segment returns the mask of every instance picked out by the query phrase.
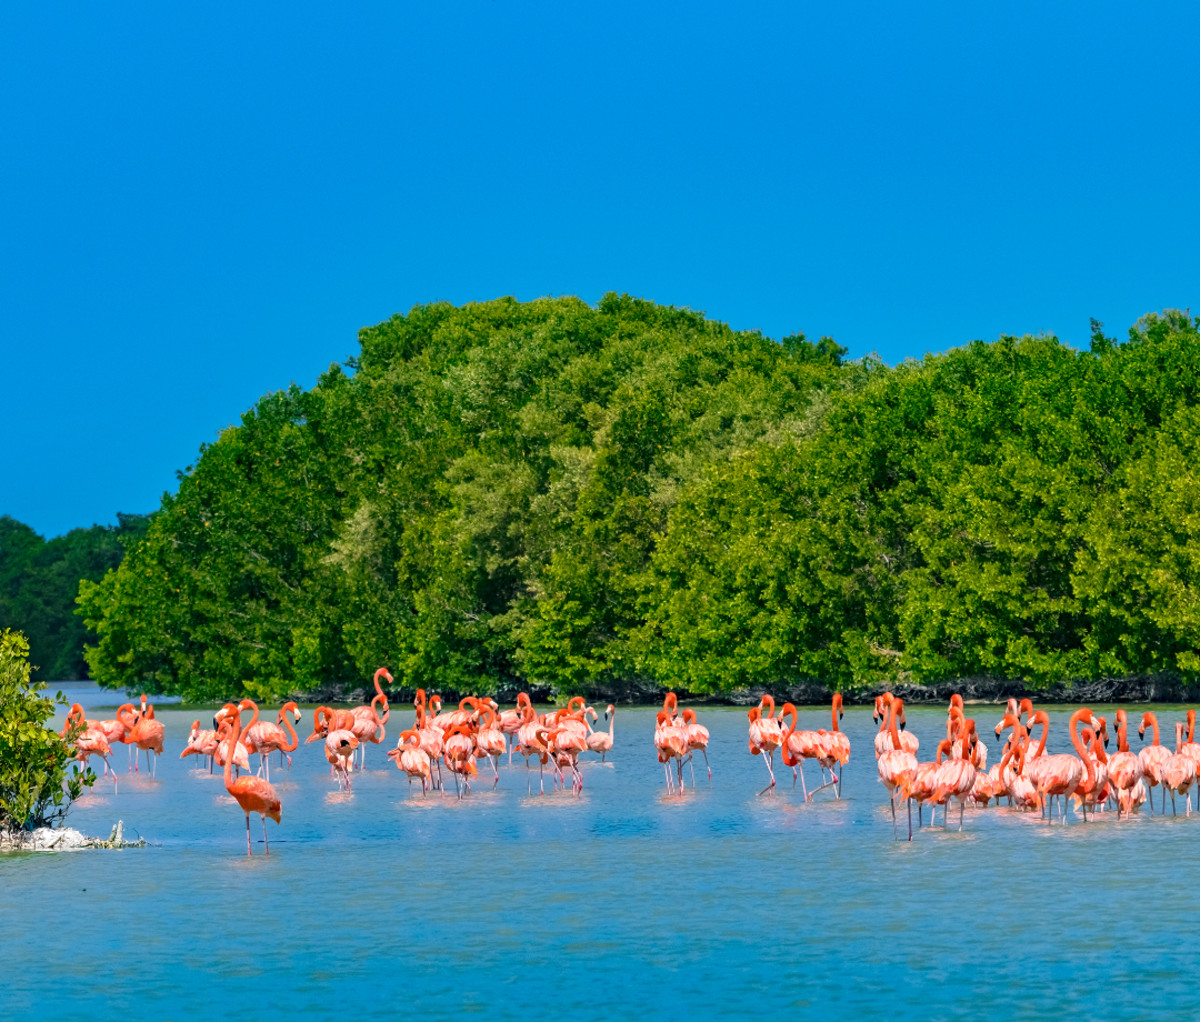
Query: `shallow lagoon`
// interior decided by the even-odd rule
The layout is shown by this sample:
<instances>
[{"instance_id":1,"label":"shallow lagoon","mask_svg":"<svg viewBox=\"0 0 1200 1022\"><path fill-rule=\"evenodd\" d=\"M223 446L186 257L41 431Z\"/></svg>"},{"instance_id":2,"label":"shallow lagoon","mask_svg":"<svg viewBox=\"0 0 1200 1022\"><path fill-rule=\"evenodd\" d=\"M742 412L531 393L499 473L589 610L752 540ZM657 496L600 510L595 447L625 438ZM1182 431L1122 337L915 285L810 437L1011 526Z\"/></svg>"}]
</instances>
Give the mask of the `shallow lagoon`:
<instances>
[{"instance_id":1,"label":"shallow lagoon","mask_svg":"<svg viewBox=\"0 0 1200 1022\"><path fill-rule=\"evenodd\" d=\"M964 833L925 830L911 843L893 841L885 791L876 779L870 709L850 708L841 724L853 743L842 802L823 792L807 806L782 767L778 796L759 798L767 770L747 749L745 710L701 707L715 776L681 798L668 798L651 743L653 709L618 709L612 766L587 762L583 797L558 792L527 796L523 766L504 767L495 791L485 776L468 799L418 794L384 757L412 710L396 706L384 747L371 747L352 793L339 793L317 743L297 750L291 772L271 771L283 804L283 825L268 824L272 855L263 857L259 819L251 820L256 855L246 859L243 814L195 757L178 760L194 712L159 706L168 741L156 780L125 773L126 751L118 748L119 790L103 779L72 811L68 824L105 837L116 820L157 845L144 850L0 856L1 1017L227 1017L448 1017L461 1011L501 1019L565 1014L584 1020L636 1012L715 1018L757 1015L909 1018L1046 1017L1142 1018L1153 1008L1178 1018L1200 1016L1192 938L1200 904L1192 866L1200 838L1200 815L1053 826L1008 809L968 811ZM944 731L944 710L912 707L907 715L927 757ZM1052 710L1051 751L1065 751L1067 710ZM1000 707L969 707L995 754L990 735ZM802 710L801 727L828 726L828 710ZM111 695L91 695L92 707L111 702Z\"/></svg>"}]
</instances>

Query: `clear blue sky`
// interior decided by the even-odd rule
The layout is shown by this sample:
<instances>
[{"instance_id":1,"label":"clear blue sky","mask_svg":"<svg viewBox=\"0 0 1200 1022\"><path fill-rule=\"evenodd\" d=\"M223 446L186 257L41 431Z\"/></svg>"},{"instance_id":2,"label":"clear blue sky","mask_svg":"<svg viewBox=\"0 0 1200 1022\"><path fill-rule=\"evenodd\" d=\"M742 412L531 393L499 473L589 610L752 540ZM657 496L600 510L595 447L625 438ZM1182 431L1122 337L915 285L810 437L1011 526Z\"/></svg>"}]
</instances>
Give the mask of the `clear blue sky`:
<instances>
[{"instance_id":1,"label":"clear blue sky","mask_svg":"<svg viewBox=\"0 0 1200 1022\"><path fill-rule=\"evenodd\" d=\"M0 9L0 508L49 535L154 507L198 449L266 392L296 382L308 388L328 365L356 352L356 329L422 302L575 294L593 302L610 289L702 310L738 328L834 335L856 357L875 350L889 362L1007 333L1049 331L1084 345L1091 315L1120 335L1145 311L1200 304L1200 90L1195 51L1200 15L1197 4L1080 4L524 3L466 0L449 4L9 4Z\"/></svg>"}]
</instances>

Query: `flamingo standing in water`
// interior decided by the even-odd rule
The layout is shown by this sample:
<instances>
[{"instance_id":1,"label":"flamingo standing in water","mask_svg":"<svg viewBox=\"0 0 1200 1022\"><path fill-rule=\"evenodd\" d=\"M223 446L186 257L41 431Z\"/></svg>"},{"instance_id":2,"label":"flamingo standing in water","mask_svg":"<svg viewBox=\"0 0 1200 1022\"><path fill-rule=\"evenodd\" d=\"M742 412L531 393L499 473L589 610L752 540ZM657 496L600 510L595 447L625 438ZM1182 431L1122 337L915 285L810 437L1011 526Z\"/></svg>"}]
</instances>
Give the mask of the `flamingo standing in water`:
<instances>
[{"instance_id":1,"label":"flamingo standing in water","mask_svg":"<svg viewBox=\"0 0 1200 1022\"><path fill-rule=\"evenodd\" d=\"M687 761L692 772L693 787L695 787L694 769L690 765L695 751L701 751L706 763L708 777L711 782L712 774L711 767L707 758L707 745L710 739L710 734L707 728L697 723L695 710L688 708L683 711L683 727L687 736Z\"/></svg>"},{"instance_id":2,"label":"flamingo standing in water","mask_svg":"<svg viewBox=\"0 0 1200 1022\"><path fill-rule=\"evenodd\" d=\"M148 770L153 778L156 774L157 757L163 753L164 726L150 715L135 718L132 714L132 707L129 707L129 721L123 720L127 729L127 740L141 750L146 752ZM134 772L138 769L136 752L134 758ZM152 751L155 755L153 766L149 755ZM121 707L118 711L118 716L122 717ZM150 714L154 708L150 707Z\"/></svg>"},{"instance_id":3,"label":"flamingo standing in water","mask_svg":"<svg viewBox=\"0 0 1200 1022\"><path fill-rule=\"evenodd\" d=\"M1176 753L1167 757L1164 761L1161 770L1162 781L1164 792L1169 791L1171 795L1173 815L1177 815L1175 800L1176 793L1186 795L1186 805L1185 814L1190 816L1191 808L1190 788L1196 783L1196 763L1192 758L1182 753L1181 748L1183 744L1183 723L1176 723Z\"/></svg>"},{"instance_id":4,"label":"flamingo standing in water","mask_svg":"<svg viewBox=\"0 0 1200 1022\"><path fill-rule=\"evenodd\" d=\"M498 784L499 777L497 765L499 757L506 751L507 743L505 735L497 724L497 714L491 705L483 704L481 713L483 720L475 736L475 755L477 759L488 758L493 768L495 779L494 784Z\"/></svg>"},{"instance_id":5,"label":"flamingo standing in water","mask_svg":"<svg viewBox=\"0 0 1200 1022\"><path fill-rule=\"evenodd\" d=\"M529 696L524 692L518 692L515 709L502 711L499 716L499 726L506 739L508 757L510 767L512 763L512 753L516 743L515 739L519 732L524 719L523 707L526 703L532 706Z\"/></svg>"},{"instance_id":6,"label":"flamingo standing in water","mask_svg":"<svg viewBox=\"0 0 1200 1022\"><path fill-rule=\"evenodd\" d=\"M898 714L903 711L903 700L896 698L888 706L888 727L892 748L883 752L878 758L877 769L881 781L889 791L893 820L894 839L896 835L895 802L895 793L911 789L917 768L917 761L913 753L903 748L897 725ZM911 812L911 800L907 798L909 830L908 841L912 841Z\"/></svg>"},{"instance_id":7,"label":"flamingo standing in water","mask_svg":"<svg viewBox=\"0 0 1200 1022\"><path fill-rule=\"evenodd\" d=\"M773 792L776 782L772 762L774 751L782 745L783 735L781 728L781 720L774 718L774 699L764 694L759 706L753 707L748 713L749 724L748 739L749 750L754 755L762 755L768 768L770 779L769 785L758 793ZM770 712L766 718L762 716L762 708L769 700Z\"/></svg>"},{"instance_id":8,"label":"flamingo standing in water","mask_svg":"<svg viewBox=\"0 0 1200 1022\"><path fill-rule=\"evenodd\" d=\"M470 793L469 779L477 773L473 758L474 744L470 725L466 721L452 725L444 734L444 742L443 757L447 767L455 777L457 796L462 798L462 789L459 785L459 779L461 775L466 793Z\"/></svg>"},{"instance_id":9,"label":"flamingo standing in water","mask_svg":"<svg viewBox=\"0 0 1200 1022\"><path fill-rule=\"evenodd\" d=\"M958 739L961 749L961 756L944 761L936 773L931 801L935 803L945 802L944 826L948 826L950 799L955 798L960 802L960 833L963 827L966 800L974 788L977 772L973 756L976 739L974 719L960 717L956 732L962 737ZM952 751L955 743L952 739L951 745Z\"/></svg>"},{"instance_id":10,"label":"flamingo standing in water","mask_svg":"<svg viewBox=\"0 0 1200 1022\"><path fill-rule=\"evenodd\" d=\"M669 710L665 708L657 712L654 742L660 764L664 765L668 790L668 794L673 794L675 789L672 770L673 763L678 763L678 778L679 792L683 793L682 763L687 754L688 740L687 732L680 721L673 719L673 707ZM669 700L674 700L674 693L668 693Z\"/></svg>"},{"instance_id":11,"label":"flamingo standing in water","mask_svg":"<svg viewBox=\"0 0 1200 1022\"><path fill-rule=\"evenodd\" d=\"M355 707L351 710L358 723L350 728L360 740L359 752L360 756L359 770L365 770L365 752L367 741L378 745L386 736L385 725L390 715L390 708L386 695L381 686L381 678L386 678L389 684L393 683L393 678L386 668L381 667L374 672L373 682L376 693L369 704Z\"/></svg>"},{"instance_id":12,"label":"flamingo standing in water","mask_svg":"<svg viewBox=\"0 0 1200 1022\"><path fill-rule=\"evenodd\" d=\"M353 758L359 744L358 738L351 730L344 728L335 728L327 731L324 737L324 753L333 773L338 777L339 788L348 791L352 788L350 772L353 768Z\"/></svg>"},{"instance_id":13,"label":"flamingo standing in water","mask_svg":"<svg viewBox=\"0 0 1200 1022\"><path fill-rule=\"evenodd\" d=\"M419 732L413 728L400 732L396 747L387 753L388 757L393 759L398 769L406 773L411 790L412 781L415 776L420 779L423 793L427 791L431 781L431 768L429 756L421 747Z\"/></svg>"},{"instance_id":14,"label":"flamingo standing in water","mask_svg":"<svg viewBox=\"0 0 1200 1022\"><path fill-rule=\"evenodd\" d=\"M1149 803L1153 814L1153 806L1152 789L1162 783L1162 767L1170 753L1168 749L1160 745L1159 725L1155 714L1151 712L1145 712L1139 727L1139 738L1144 741L1145 728L1149 725L1153 730L1153 744L1140 750L1138 755L1142 764L1144 781L1151 790ZM1162 814L1165 814L1166 791L1164 787L1162 801Z\"/></svg>"},{"instance_id":15,"label":"flamingo standing in water","mask_svg":"<svg viewBox=\"0 0 1200 1022\"><path fill-rule=\"evenodd\" d=\"M102 729L95 726L95 722L86 720L81 704L75 702L69 710L60 736L65 740L74 728L82 725L82 730L76 734L71 744L76 751L76 757L86 768L89 757L93 755L99 755L105 763L105 774L111 773L116 786L116 774L111 769L108 757L113 753Z\"/></svg>"},{"instance_id":16,"label":"flamingo standing in water","mask_svg":"<svg viewBox=\"0 0 1200 1022\"><path fill-rule=\"evenodd\" d=\"M1053 811L1053 801L1056 796L1061 797L1060 823L1066 825L1066 798L1082 787L1085 792L1095 790L1096 774L1092 760L1084 746L1078 730L1081 721L1086 717L1091 727L1098 727L1098 722L1090 709L1080 708L1070 717L1069 728L1071 741L1078 755L1062 754L1041 756L1036 782L1039 800L1044 801L1049 797L1051 822Z\"/></svg>"},{"instance_id":17,"label":"flamingo standing in water","mask_svg":"<svg viewBox=\"0 0 1200 1022\"><path fill-rule=\"evenodd\" d=\"M1135 788L1140 785L1144 793L1145 789L1142 779L1144 771L1141 761L1138 756L1130 751L1127 742L1127 717L1125 709L1117 709L1116 714L1116 730L1118 742L1118 751L1110 758L1108 766L1109 778L1117 799L1118 820L1123 808L1127 815L1133 809L1133 793Z\"/></svg>"},{"instance_id":18,"label":"flamingo standing in water","mask_svg":"<svg viewBox=\"0 0 1200 1022\"><path fill-rule=\"evenodd\" d=\"M210 774L212 773L214 757L220 741L217 730L201 729L199 720L194 720L185 748L180 755L181 759L191 755L199 755L209 758Z\"/></svg>"},{"instance_id":19,"label":"flamingo standing in water","mask_svg":"<svg viewBox=\"0 0 1200 1022\"><path fill-rule=\"evenodd\" d=\"M614 704L608 704L605 714L609 726L607 731L597 731L588 735L587 740L588 749L593 752L599 752L604 763L607 752L612 750L614 739L615 708ZM707 762L706 752L705 757Z\"/></svg>"},{"instance_id":20,"label":"flamingo standing in water","mask_svg":"<svg viewBox=\"0 0 1200 1022\"><path fill-rule=\"evenodd\" d=\"M936 785L937 774L941 767L944 756L949 757L952 744L949 739L943 739L937 746L934 761L918 762L910 783L906 786L901 785L901 797L918 803L918 828L923 827L923 805L932 798ZM931 827L935 822L936 803L931 808Z\"/></svg>"},{"instance_id":21,"label":"flamingo standing in water","mask_svg":"<svg viewBox=\"0 0 1200 1022\"><path fill-rule=\"evenodd\" d=\"M888 728L888 711L895 697L888 691L876 699L876 708L873 717L879 724L879 730L874 739L875 754L877 758L887 751L892 751L892 740ZM898 722L899 734L903 749L911 753L915 756L919 748L919 741L916 735L905 730L906 724L905 718L902 714Z\"/></svg>"},{"instance_id":22,"label":"flamingo standing in water","mask_svg":"<svg viewBox=\"0 0 1200 1022\"><path fill-rule=\"evenodd\" d=\"M793 769L793 789L795 785L798 771L805 802L812 800L803 773L803 760L809 758L816 759L822 753L822 736L818 731L812 730L796 731L797 709L792 703L786 701L780 710L779 719L781 723L787 717L791 717L791 725L781 736L781 757L785 765Z\"/></svg>"},{"instance_id":23,"label":"flamingo standing in water","mask_svg":"<svg viewBox=\"0 0 1200 1022\"><path fill-rule=\"evenodd\" d=\"M246 776L233 779L230 759L227 758L224 769L224 779L225 787L245 813L248 856L252 856L249 819L250 812L258 812L262 820L264 838L265 854L270 854L265 824L268 817L272 819L279 825L281 821L281 802L271 784L260 777ZM233 746L238 746L241 729L240 713L235 713L227 725L230 731L229 739Z\"/></svg>"},{"instance_id":24,"label":"flamingo standing in water","mask_svg":"<svg viewBox=\"0 0 1200 1022\"><path fill-rule=\"evenodd\" d=\"M249 754L259 755L261 759L258 773L269 781L269 756L271 752L278 751L287 756L289 767L291 762L290 753L298 747L298 737L288 716L293 715L296 722L300 722L301 714L295 702L285 703L277 713L277 723L258 720L258 708L250 699L243 699L238 709L253 708L254 717L244 731L243 742ZM287 728L286 733L281 725Z\"/></svg>"}]
</instances>

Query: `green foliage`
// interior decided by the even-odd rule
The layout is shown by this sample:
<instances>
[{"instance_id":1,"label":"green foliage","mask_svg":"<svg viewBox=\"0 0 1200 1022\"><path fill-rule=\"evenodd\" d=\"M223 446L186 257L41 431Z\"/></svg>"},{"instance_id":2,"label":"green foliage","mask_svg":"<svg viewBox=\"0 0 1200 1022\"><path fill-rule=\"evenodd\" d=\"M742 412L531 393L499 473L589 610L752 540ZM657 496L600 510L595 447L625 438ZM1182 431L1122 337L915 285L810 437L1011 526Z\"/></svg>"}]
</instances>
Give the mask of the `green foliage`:
<instances>
[{"instance_id":1,"label":"green foliage","mask_svg":"<svg viewBox=\"0 0 1200 1022\"><path fill-rule=\"evenodd\" d=\"M91 771L68 771L75 754L67 742L44 724L55 712L55 700L36 694L46 686L31 681L27 642L21 633L5 629L0 634L0 830L32 829L52 824L65 814L70 804L95 778ZM68 732L68 739L73 739L82 726L78 724L74 733Z\"/></svg>"},{"instance_id":2,"label":"green foliage","mask_svg":"<svg viewBox=\"0 0 1200 1022\"><path fill-rule=\"evenodd\" d=\"M999 338L889 368L872 358L847 363L842 346L793 334L780 343L708 320L699 313L609 294L594 308L574 298L420 306L359 333L360 355L325 374L313 390L272 393L205 449L117 569L79 589L80 610L99 639L86 655L103 684L152 687L196 698L280 694L367 676L383 663L407 686L489 692L511 684L547 683L560 692L612 686L636 677L703 691L815 679L846 687L883 679L937 680L975 674L1023 678L1034 684L1095 672L1197 671L1200 639L1191 609L1200 552L1193 559L1191 471L1198 436L1192 412L1200 402L1200 333L1183 313L1145 317L1122 344L1093 323L1090 351L1074 351L1051 337Z\"/></svg>"},{"instance_id":3,"label":"green foliage","mask_svg":"<svg viewBox=\"0 0 1200 1022\"><path fill-rule=\"evenodd\" d=\"M8 516L0 516L0 624L21 630L28 638L33 657L45 679L75 680L88 676L83 651L86 641L95 637L88 634L83 621L73 612L80 579L98 580L121 562L125 544L144 533L149 520L144 516L119 514L116 527L95 526L71 530L66 535L45 541L34 530Z\"/></svg>"}]
</instances>

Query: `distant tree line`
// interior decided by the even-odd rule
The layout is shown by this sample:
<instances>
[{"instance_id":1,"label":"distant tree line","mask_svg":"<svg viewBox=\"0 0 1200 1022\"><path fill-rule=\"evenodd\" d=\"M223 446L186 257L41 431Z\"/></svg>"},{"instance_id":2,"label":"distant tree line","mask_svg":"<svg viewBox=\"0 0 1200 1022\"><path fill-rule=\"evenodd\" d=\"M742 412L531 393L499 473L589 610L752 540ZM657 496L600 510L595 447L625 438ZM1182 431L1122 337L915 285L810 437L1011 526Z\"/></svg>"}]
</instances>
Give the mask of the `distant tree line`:
<instances>
[{"instance_id":1,"label":"distant tree line","mask_svg":"<svg viewBox=\"0 0 1200 1022\"><path fill-rule=\"evenodd\" d=\"M85 642L95 640L75 611L80 579L97 581L122 561L125 541L145 535L149 519L142 515L118 514L118 525L75 529L48 542L32 528L7 515L0 516L0 627L22 631L28 643L32 663L38 666L41 680L77 680L88 676L84 653Z\"/></svg>"},{"instance_id":2,"label":"distant tree line","mask_svg":"<svg viewBox=\"0 0 1200 1022\"><path fill-rule=\"evenodd\" d=\"M735 331L698 313L610 294L594 307L574 298L421 306L360 333L360 354L324 374L314 389L271 393L203 450L117 568L80 586L79 607L98 640L86 652L93 676L104 684L144 686L197 698L274 697L389 668L404 686L482 692L536 683L567 693L618 689L632 679L706 692L819 680L837 688L982 675L1023 680L1034 687L1070 678L1162 672L1200 674L1200 479L1200 337L1197 321L1176 310L1142 318L1121 343L1094 324L1089 350L1077 351L1050 337L1003 337L888 367L873 357L848 362L836 342Z\"/></svg>"}]
</instances>

